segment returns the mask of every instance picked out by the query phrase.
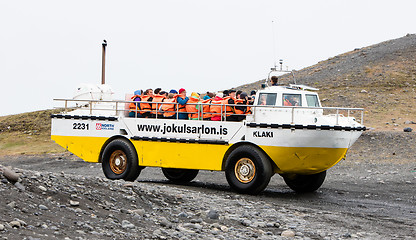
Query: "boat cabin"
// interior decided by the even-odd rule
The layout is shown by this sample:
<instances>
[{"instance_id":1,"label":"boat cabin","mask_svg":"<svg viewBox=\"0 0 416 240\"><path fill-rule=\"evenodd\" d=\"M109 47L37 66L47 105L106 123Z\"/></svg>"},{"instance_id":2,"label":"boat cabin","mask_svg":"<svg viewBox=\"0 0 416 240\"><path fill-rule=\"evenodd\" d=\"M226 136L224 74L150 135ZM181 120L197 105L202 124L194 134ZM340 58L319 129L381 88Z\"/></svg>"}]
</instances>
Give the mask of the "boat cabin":
<instances>
[{"instance_id":1,"label":"boat cabin","mask_svg":"<svg viewBox=\"0 0 416 240\"><path fill-rule=\"evenodd\" d=\"M320 101L317 93L306 90L318 90L318 89L301 85L290 85L289 87L279 86L271 86L263 90L259 91L256 97L255 105L274 106L288 106L311 107L321 107Z\"/></svg>"}]
</instances>

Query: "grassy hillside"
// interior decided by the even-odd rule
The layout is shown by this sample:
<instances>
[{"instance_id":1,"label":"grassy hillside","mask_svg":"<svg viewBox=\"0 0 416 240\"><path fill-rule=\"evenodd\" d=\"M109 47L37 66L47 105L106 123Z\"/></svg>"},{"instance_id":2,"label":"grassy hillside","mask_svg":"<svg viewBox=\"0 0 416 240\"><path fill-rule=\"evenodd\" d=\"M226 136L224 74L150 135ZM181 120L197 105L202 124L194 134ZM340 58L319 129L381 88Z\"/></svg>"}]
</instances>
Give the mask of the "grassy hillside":
<instances>
[{"instance_id":1,"label":"grassy hillside","mask_svg":"<svg viewBox=\"0 0 416 240\"><path fill-rule=\"evenodd\" d=\"M416 35L409 34L404 37L388 41L342 54L296 72L297 83L312 86L320 89L319 93L323 106L354 107L366 108L365 125L381 130L401 130L406 127L405 122L410 121L416 122ZM264 80L260 80L254 83L241 86L236 89L246 90L259 89ZM286 75L281 78L281 84L287 84L292 78Z\"/></svg>"},{"instance_id":2,"label":"grassy hillside","mask_svg":"<svg viewBox=\"0 0 416 240\"><path fill-rule=\"evenodd\" d=\"M0 117L0 155L31 154L58 152L62 152L65 150L50 140L50 131L51 123L50 114L59 113L63 109L56 109L54 110L48 110L32 112L14 115Z\"/></svg>"}]
</instances>

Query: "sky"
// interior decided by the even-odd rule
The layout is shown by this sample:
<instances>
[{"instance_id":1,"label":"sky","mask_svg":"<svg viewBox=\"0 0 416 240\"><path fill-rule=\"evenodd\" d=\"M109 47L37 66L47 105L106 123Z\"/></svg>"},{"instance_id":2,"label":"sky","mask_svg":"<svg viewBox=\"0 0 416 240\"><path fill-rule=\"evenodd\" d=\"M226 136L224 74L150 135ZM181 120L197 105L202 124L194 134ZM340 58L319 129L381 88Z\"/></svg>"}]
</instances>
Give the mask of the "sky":
<instances>
[{"instance_id":1,"label":"sky","mask_svg":"<svg viewBox=\"0 0 416 240\"><path fill-rule=\"evenodd\" d=\"M78 85L84 83L101 84L101 55L103 38L108 42L106 57L106 83L114 89L116 99L124 99L124 95L135 90L160 87L165 90L185 88L189 94L193 91L200 92L224 90L266 78L270 69L279 58L284 60L284 68L299 70L342 53L416 32L416 1L410 0L385 1L355 0L294 0L290 1L268 0L247 1L243 0L154 0L150 1L132 0L109 1L103 0L73 1L39 0L0 0L0 80L2 88L0 96L0 116L53 108L63 105L52 100L56 98L72 98Z\"/></svg>"}]
</instances>

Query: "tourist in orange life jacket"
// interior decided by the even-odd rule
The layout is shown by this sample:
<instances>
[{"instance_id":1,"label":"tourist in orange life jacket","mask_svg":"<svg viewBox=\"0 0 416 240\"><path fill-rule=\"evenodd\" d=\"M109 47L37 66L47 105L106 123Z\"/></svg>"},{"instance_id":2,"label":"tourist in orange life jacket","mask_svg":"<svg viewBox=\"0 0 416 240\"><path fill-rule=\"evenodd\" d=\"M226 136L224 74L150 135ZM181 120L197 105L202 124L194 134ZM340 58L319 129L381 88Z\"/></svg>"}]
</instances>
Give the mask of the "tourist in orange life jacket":
<instances>
[{"instance_id":1,"label":"tourist in orange life jacket","mask_svg":"<svg viewBox=\"0 0 416 240\"><path fill-rule=\"evenodd\" d=\"M240 121L244 120L246 117L245 115L249 113L251 113L250 107L246 106L236 106L235 109L235 113L237 114L236 118ZM243 92L240 94L240 98L236 100L236 104L239 105L249 105L247 93Z\"/></svg>"},{"instance_id":2,"label":"tourist in orange life jacket","mask_svg":"<svg viewBox=\"0 0 416 240\"><path fill-rule=\"evenodd\" d=\"M140 103L140 110L141 108L140 114L145 118L149 118L151 115L151 103L147 103L147 102L151 102L153 98L153 90L151 89L147 89L144 93L144 94L141 99L142 101L142 103Z\"/></svg>"},{"instance_id":3,"label":"tourist in orange life jacket","mask_svg":"<svg viewBox=\"0 0 416 240\"><path fill-rule=\"evenodd\" d=\"M204 96L202 101L200 102L203 103L202 108L202 115L203 120L211 120L212 115L210 109L210 105L213 99L214 95L214 94L210 92L206 92L208 93Z\"/></svg>"},{"instance_id":4,"label":"tourist in orange life jacket","mask_svg":"<svg viewBox=\"0 0 416 240\"><path fill-rule=\"evenodd\" d=\"M163 112L163 117L167 119L176 119L176 110L177 104L176 106L177 95L177 91L175 90L171 90L168 95L168 96L164 101L164 102L161 107L161 109Z\"/></svg>"},{"instance_id":5,"label":"tourist in orange life jacket","mask_svg":"<svg viewBox=\"0 0 416 240\"><path fill-rule=\"evenodd\" d=\"M154 95L160 94L160 93L162 89L160 88L156 88L153 92Z\"/></svg>"},{"instance_id":6,"label":"tourist in orange life jacket","mask_svg":"<svg viewBox=\"0 0 416 240\"><path fill-rule=\"evenodd\" d=\"M211 92L207 92L205 96L204 95L203 100L213 99L212 98L216 96L212 93Z\"/></svg>"},{"instance_id":7,"label":"tourist in orange life jacket","mask_svg":"<svg viewBox=\"0 0 416 240\"><path fill-rule=\"evenodd\" d=\"M211 121L220 121L221 119L221 110L224 111L224 106L222 106L223 102L223 93L219 92L220 93L217 93L215 97L212 99L209 112L211 113Z\"/></svg>"},{"instance_id":8,"label":"tourist in orange life jacket","mask_svg":"<svg viewBox=\"0 0 416 240\"><path fill-rule=\"evenodd\" d=\"M130 111L129 113L129 117L142 117L138 110L140 110L140 104L138 103L130 103L129 106ZM131 102L132 101L138 102L141 101L141 96L142 92L141 90L137 90L134 92L134 96L131 98Z\"/></svg>"},{"instance_id":9,"label":"tourist in orange life jacket","mask_svg":"<svg viewBox=\"0 0 416 240\"><path fill-rule=\"evenodd\" d=\"M182 89L179 89L179 95L177 98L177 102L179 103L178 108L178 119L188 119L188 115L186 112L186 103L187 103L189 99L186 95L186 91L184 88L180 88Z\"/></svg>"},{"instance_id":10,"label":"tourist in orange life jacket","mask_svg":"<svg viewBox=\"0 0 416 240\"><path fill-rule=\"evenodd\" d=\"M197 104L198 103L200 102L200 97L198 93L194 92L192 92L191 96L187 102L186 107L186 111L188 114L189 121L190 120L197 120L202 119L202 113L200 110L201 105Z\"/></svg>"},{"instance_id":11,"label":"tourist in orange life jacket","mask_svg":"<svg viewBox=\"0 0 416 240\"><path fill-rule=\"evenodd\" d=\"M242 92L243 91L239 90L236 92L236 99L240 99L240 95Z\"/></svg>"},{"instance_id":12,"label":"tourist in orange life jacket","mask_svg":"<svg viewBox=\"0 0 416 240\"><path fill-rule=\"evenodd\" d=\"M152 98L152 102L151 107L152 111L151 114L151 118L162 118L163 114L162 111L160 111L162 103L160 102L163 102L165 98L165 95L158 94L154 94ZM160 90L156 89L154 89L159 91L156 92L161 93L161 91Z\"/></svg>"},{"instance_id":13,"label":"tourist in orange life jacket","mask_svg":"<svg viewBox=\"0 0 416 240\"><path fill-rule=\"evenodd\" d=\"M225 109L226 114L225 119L227 121L239 121L237 115L235 115L235 107L233 106L226 106ZM236 90L231 89L230 91L229 89L229 96L225 98L224 99L224 104L227 104L232 105L236 104L236 97L235 99L236 94Z\"/></svg>"},{"instance_id":14,"label":"tourist in orange life jacket","mask_svg":"<svg viewBox=\"0 0 416 240\"><path fill-rule=\"evenodd\" d=\"M165 96L166 99L168 96L168 92L162 91L158 94Z\"/></svg>"},{"instance_id":15,"label":"tourist in orange life jacket","mask_svg":"<svg viewBox=\"0 0 416 240\"><path fill-rule=\"evenodd\" d=\"M293 105L290 100L289 97L290 96L286 96L284 100L284 106L293 106Z\"/></svg>"}]
</instances>

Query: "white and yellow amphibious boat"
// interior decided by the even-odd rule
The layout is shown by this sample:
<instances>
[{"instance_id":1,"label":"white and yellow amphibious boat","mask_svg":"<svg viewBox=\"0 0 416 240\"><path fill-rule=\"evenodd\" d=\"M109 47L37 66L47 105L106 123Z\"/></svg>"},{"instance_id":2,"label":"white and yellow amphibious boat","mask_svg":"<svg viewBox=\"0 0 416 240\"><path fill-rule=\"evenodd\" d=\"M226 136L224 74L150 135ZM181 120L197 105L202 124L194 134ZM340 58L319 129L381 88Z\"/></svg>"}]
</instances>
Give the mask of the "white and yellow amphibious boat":
<instances>
[{"instance_id":1,"label":"white and yellow amphibious boat","mask_svg":"<svg viewBox=\"0 0 416 240\"><path fill-rule=\"evenodd\" d=\"M107 178L134 181L144 167L160 167L167 178L173 182L184 183L191 181L196 177L199 170L224 171L231 188L241 193L256 194L265 189L275 172L282 176L289 187L298 192L316 191L322 184L326 175L326 171L346 156L347 151L365 129L363 125L363 109L353 108L322 108L316 89L300 85L285 86L268 86L257 92L254 104L250 106L252 113L246 116L246 119L239 122L226 121L226 116L220 121L188 120L127 117L125 106L132 102L110 100L108 96L103 98L83 96L84 99L55 99L65 103L66 111L60 114L52 115L52 123L51 138L58 144L88 162L100 162ZM352 115L356 115L361 119L357 120ZM75 102L77 107L71 108Z\"/></svg>"}]
</instances>

